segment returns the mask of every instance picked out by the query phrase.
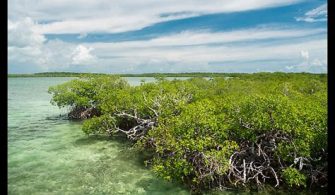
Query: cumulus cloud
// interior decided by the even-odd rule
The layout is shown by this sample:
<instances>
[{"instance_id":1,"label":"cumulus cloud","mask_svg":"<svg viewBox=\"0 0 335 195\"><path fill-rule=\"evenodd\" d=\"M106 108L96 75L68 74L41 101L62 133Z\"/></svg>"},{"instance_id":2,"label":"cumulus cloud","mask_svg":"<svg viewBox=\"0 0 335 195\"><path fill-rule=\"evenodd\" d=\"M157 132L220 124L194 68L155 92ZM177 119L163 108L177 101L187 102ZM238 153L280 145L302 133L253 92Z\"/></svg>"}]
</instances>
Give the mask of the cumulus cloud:
<instances>
[{"instance_id":1,"label":"cumulus cloud","mask_svg":"<svg viewBox=\"0 0 335 195\"><path fill-rule=\"evenodd\" d=\"M307 51L301 50L301 52L300 52L303 59L307 61L309 60L309 52Z\"/></svg>"},{"instance_id":2,"label":"cumulus cloud","mask_svg":"<svg viewBox=\"0 0 335 195\"><path fill-rule=\"evenodd\" d=\"M319 59L314 59L311 63L311 65L319 67L326 66L327 62L326 64L326 60L322 61Z\"/></svg>"},{"instance_id":3,"label":"cumulus cloud","mask_svg":"<svg viewBox=\"0 0 335 195\"><path fill-rule=\"evenodd\" d=\"M297 21L314 22L318 22L327 21L327 3L326 3L322 5L305 13L306 14L302 17L297 17L296 19Z\"/></svg>"},{"instance_id":4,"label":"cumulus cloud","mask_svg":"<svg viewBox=\"0 0 335 195\"><path fill-rule=\"evenodd\" d=\"M201 0L186 0L182 1L176 0L163 1L151 0L125 0L121 1L99 0L94 1L86 0L75 0L71 1L59 0L40 0L36 1L28 0L10 0L8 6L10 11L9 16L12 20L18 20L23 17L29 16L36 21L41 21L35 30L43 34L49 33L53 34L68 33L92 33L99 32L112 33L136 30L161 22L215 13L227 13L267 8L294 4L302 1L300 0L254 0L250 1L238 0L233 1L229 0L213 0L209 2Z\"/></svg>"},{"instance_id":5,"label":"cumulus cloud","mask_svg":"<svg viewBox=\"0 0 335 195\"><path fill-rule=\"evenodd\" d=\"M323 55L325 56L315 55L315 54L311 56L309 51L301 50L300 53L302 60L294 65L285 67L286 70L292 72L302 72L300 71L307 72L327 72L327 63L326 54Z\"/></svg>"},{"instance_id":6,"label":"cumulus cloud","mask_svg":"<svg viewBox=\"0 0 335 195\"><path fill-rule=\"evenodd\" d=\"M8 20L8 59L10 63L15 65L26 64L39 64L44 62L43 55L43 50L42 48L46 40L45 36L35 32L34 28L36 25L31 18L23 18L25 19L15 22Z\"/></svg>"},{"instance_id":7,"label":"cumulus cloud","mask_svg":"<svg viewBox=\"0 0 335 195\"><path fill-rule=\"evenodd\" d=\"M36 25L31 18L25 18L22 20L14 22L10 20L8 22L8 40L9 46L13 46L22 48L25 47L31 46L32 47L40 45L42 45L46 40L45 36L35 32L34 30L36 27Z\"/></svg>"},{"instance_id":8,"label":"cumulus cloud","mask_svg":"<svg viewBox=\"0 0 335 195\"><path fill-rule=\"evenodd\" d=\"M18 64L24 66L38 66L37 71L51 71L56 70L89 71L112 72L174 72L197 71L250 71L257 68L264 70L265 65L269 70L280 71L280 66L287 71L304 70L314 67L313 71L325 71L327 51L327 42L326 37L321 39L317 37L326 33L326 29L299 29L289 28L285 29L273 28L252 28L223 32L199 31L187 31L175 34L163 36L147 40L106 43L101 42L76 44L57 40L45 41L44 35L33 30L36 24L30 19L25 19L26 22L16 23L11 23L9 32L13 32L23 27L27 33L11 33L12 39L21 40L19 44L14 42L9 44L9 60L11 64ZM268 39L281 41L276 44L267 44ZM308 58L308 66L300 66L302 57L305 62Z\"/></svg>"},{"instance_id":9,"label":"cumulus cloud","mask_svg":"<svg viewBox=\"0 0 335 195\"><path fill-rule=\"evenodd\" d=\"M93 61L95 57L91 54L91 51L94 49L91 47L88 48L82 45L78 45L74 50L72 54L72 64L86 64L92 62L92 59Z\"/></svg>"},{"instance_id":10,"label":"cumulus cloud","mask_svg":"<svg viewBox=\"0 0 335 195\"><path fill-rule=\"evenodd\" d=\"M10 20L8 22L8 61L13 65L22 67L31 66L40 70L40 71L44 71L65 69L77 64L85 64L93 62L95 58L91 52L94 48L81 45L76 46L75 44L68 43L58 40L51 40L47 41L44 35L34 31L37 24L30 18L25 18L17 22L14 22Z\"/></svg>"},{"instance_id":11,"label":"cumulus cloud","mask_svg":"<svg viewBox=\"0 0 335 195\"><path fill-rule=\"evenodd\" d=\"M121 1L113 0L71 0L10 0L8 7L9 12L8 29L8 41L9 63L14 65L34 67L36 71L62 71L66 70L81 71L122 72L174 72L197 71L220 71L279 70L283 69L290 70L303 70L313 67L313 71L324 70L327 64L326 58L327 42L326 37L320 38L320 35L325 35L327 30L323 28L311 29L279 28L252 28L220 32L213 32L208 30L196 31L185 31L180 33L162 36L148 40L142 40L107 43L84 43L78 44L66 42L59 40L47 40L44 34L62 34L75 33L81 34L76 38L79 40L85 37L90 33L117 33L138 30L162 22L217 13L230 13L290 5L298 3L304 0L252 0L248 1L240 0L211 0L210 2L201 0L171 0L167 1L147 0L125 0ZM302 17L296 20L310 22L327 20L327 3L309 11ZM277 41L276 45L267 41Z\"/></svg>"},{"instance_id":12,"label":"cumulus cloud","mask_svg":"<svg viewBox=\"0 0 335 195\"><path fill-rule=\"evenodd\" d=\"M85 37L88 33L103 32L110 33L132 31L162 22L214 13L225 13L259 9L271 7L287 5L300 2L300 0L286 0L278 1L274 0L230 1L214 0L210 2L200 0L170 1L143 0L135 1L126 0L122 1L98 0L100 1L74 0L69 2L64 0L10 0L9 5L10 11L8 25L9 47L8 46L10 64L36 67L35 71L62 71L66 70L122 73L129 72L174 72L197 71L247 71L262 70L285 71L309 70L318 72L326 70L327 42L326 37L319 37L326 34L327 30L323 28L310 29L286 28L281 27L273 28L264 27L243 29L221 32L213 32L208 30L196 31L186 31L179 33L162 36L148 40L142 40L106 43L101 42L76 44L57 40L46 40L45 34L79 33L78 39ZM309 17L317 20L327 14L324 7L319 7L306 13L304 17ZM267 41L278 41L274 44Z\"/></svg>"}]
</instances>

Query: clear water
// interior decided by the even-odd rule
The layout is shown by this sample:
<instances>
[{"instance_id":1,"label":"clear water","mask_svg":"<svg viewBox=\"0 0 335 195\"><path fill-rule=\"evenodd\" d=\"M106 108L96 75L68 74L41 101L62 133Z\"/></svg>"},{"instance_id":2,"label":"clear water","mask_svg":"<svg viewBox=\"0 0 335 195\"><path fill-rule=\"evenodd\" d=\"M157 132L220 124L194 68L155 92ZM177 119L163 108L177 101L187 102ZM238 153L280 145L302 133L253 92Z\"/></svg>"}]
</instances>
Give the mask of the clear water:
<instances>
[{"instance_id":1,"label":"clear water","mask_svg":"<svg viewBox=\"0 0 335 195\"><path fill-rule=\"evenodd\" d=\"M74 78L8 78L8 192L12 195L71 195L94 194L98 195L109 194L146 194L155 195L166 194L177 195L190 194L188 190L181 185L170 183L156 177L150 170L145 167L139 154L129 149L128 143L111 139L103 136L86 136L81 130L82 123L65 120L59 116L66 114L67 110L59 108L50 104L51 95L47 93L48 87L65 82ZM129 77L127 79L131 85L139 85L144 78L146 82L154 82L155 78ZM226 191L224 192L209 192L205 194L249 194L240 192ZM279 194L291 194L286 191Z\"/></svg>"},{"instance_id":2,"label":"clear water","mask_svg":"<svg viewBox=\"0 0 335 195\"><path fill-rule=\"evenodd\" d=\"M9 194L57 194L61 195L70 194L165 194L189 194L188 190L179 185L166 182L158 178L149 170L145 168L138 155L130 150L127 144L104 137L88 137L81 130L81 123L64 120L58 115L65 114L67 110L61 110L50 104L50 96L47 92L48 87L62 83L72 78L8 78L8 188ZM139 84L142 78L132 80L131 84Z\"/></svg>"}]
</instances>

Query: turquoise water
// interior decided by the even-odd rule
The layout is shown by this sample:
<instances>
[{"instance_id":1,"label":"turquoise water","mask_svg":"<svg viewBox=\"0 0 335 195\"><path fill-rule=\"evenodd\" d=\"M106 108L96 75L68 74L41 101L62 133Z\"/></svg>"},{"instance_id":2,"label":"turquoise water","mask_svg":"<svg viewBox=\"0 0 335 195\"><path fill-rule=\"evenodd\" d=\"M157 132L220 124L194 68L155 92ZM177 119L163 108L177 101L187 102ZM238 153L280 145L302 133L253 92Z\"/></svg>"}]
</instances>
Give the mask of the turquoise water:
<instances>
[{"instance_id":1,"label":"turquoise water","mask_svg":"<svg viewBox=\"0 0 335 195\"><path fill-rule=\"evenodd\" d=\"M65 120L62 116L67 113L67 109L60 109L50 104L51 95L47 93L48 87L65 82L74 78L47 78L8 78L8 194L29 195L59 195L94 194L98 195L109 194L166 194L177 195L190 194L186 188L177 184L170 183L156 177L150 170L145 167L139 154L129 149L129 143L102 136L86 136L81 130L81 123ZM146 82L154 81L154 78L130 77L126 78L131 85L139 85L144 78ZM240 192L226 191L212 194L243 194ZM291 194L286 191L280 194Z\"/></svg>"},{"instance_id":2,"label":"turquoise water","mask_svg":"<svg viewBox=\"0 0 335 195\"><path fill-rule=\"evenodd\" d=\"M156 177L151 171L144 167L143 162L136 153L130 150L128 144L105 137L88 137L81 130L81 123L62 119L61 115L67 113L66 109L61 110L50 104L50 96L47 92L48 87L62 83L72 78L8 78L8 194L57 194L61 195L68 194L163 194L189 194L188 190L179 185L166 182ZM140 83L141 78L130 80L133 85Z\"/></svg>"}]
</instances>

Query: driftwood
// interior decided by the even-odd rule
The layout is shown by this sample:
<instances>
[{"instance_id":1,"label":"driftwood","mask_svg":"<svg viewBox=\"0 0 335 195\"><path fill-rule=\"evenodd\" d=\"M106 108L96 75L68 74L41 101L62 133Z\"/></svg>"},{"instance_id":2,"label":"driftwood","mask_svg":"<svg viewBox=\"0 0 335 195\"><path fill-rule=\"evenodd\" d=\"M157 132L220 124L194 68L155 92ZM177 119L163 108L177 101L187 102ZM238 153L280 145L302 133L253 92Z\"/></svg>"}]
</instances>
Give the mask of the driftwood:
<instances>
[{"instance_id":1,"label":"driftwood","mask_svg":"<svg viewBox=\"0 0 335 195\"><path fill-rule=\"evenodd\" d=\"M247 140L236 140L239 146L239 150L234 152L230 157L228 163L228 171L221 171L225 164L201 151L185 151L184 157L188 162L192 164L193 171L199 181L198 186L190 186L194 189L198 189L200 184L202 188L208 188L231 189L237 186L247 186L254 185L254 187L262 187L265 183L272 184L276 187L279 187L283 181L281 177L281 171L288 167L295 167L299 170L307 174L310 179L310 186L315 185L327 185L327 165L317 166L320 160L326 160L328 155L325 151L320 159L316 159L299 156L297 154L297 149L293 153L289 154L295 160L292 162L286 162L275 152L279 143L283 142L294 146L293 139L290 135L279 130L271 129L257 137L255 142ZM169 102L172 106L181 101L189 102L193 97L190 95L179 97L170 97L163 94L152 99L147 99L143 93L143 99L146 103L149 114L144 115L138 114L136 109L130 110L118 110L110 116L126 121L127 125L121 124L118 127L117 123L107 127L108 134L120 133L126 135L128 139L135 141L143 139L148 132L158 126L158 122L161 112L162 102ZM69 113L69 118L75 118L84 119L100 114L95 108L76 108ZM163 159L174 155L174 151L164 151L163 154L157 154ZM149 138L146 141L147 146L155 149L156 145L154 138ZM249 129L254 129L251 125L240 120L240 126ZM194 175L185 175L185 181L190 180L195 176ZM271 121L273 121L271 113L269 113ZM216 150L220 150L223 148L217 147Z\"/></svg>"},{"instance_id":2,"label":"driftwood","mask_svg":"<svg viewBox=\"0 0 335 195\"><path fill-rule=\"evenodd\" d=\"M138 140L143 138L150 129L157 125L157 119L158 115L154 115L156 116L151 118L146 119L140 118L137 114L136 110L134 110L134 114L130 114L125 112L118 112L114 114L118 117L131 119L135 121L136 121L136 125L130 128L125 130L120 128L115 125L113 130L109 129L108 131L110 132L112 131L115 132L121 132L127 135L127 139L128 138L131 140ZM154 113L157 114L157 112Z\"/></svg>"},{"instance_id":3,"label":"driftwood","mask_svg":"<svg viewBox=\"0 0 335 195\"><path fill-rule=\"evenodd\" d=\"M310 182L310 186L315 185L323 187L327 186L327 165L320 167L313 166L313 161L317 161L321 159L316 159L301 157L296 157L293 162L284 164L284 162L275 152L278 143L284 141L289 144L293 144L290 139L289 135L275 131L272 131L258 136L256 142L247 141L243 141L238 145L241 147L230 156L228 166L228 171L223 174L220 170L223 165L216 159L206 155L202 152L198 151L186 151L185 154L186 158L192 165L194 170L197 174L197 179L201 182L196 185L203 185L200 187L209 189L213 188L224 189L231 189L238 186L238 185L248 187L252 186L259 188L266 184L272 184L276 187L279 187L283 181L281 177L281 171L285 168L292 166L298 167L297 169L309 174ZM173 155L173 151L163 155L162 158ZM194 189L198 189L200 186L190 186ZM297 156L295 152L291 156ZM215 149L219 150L222 148L217 148Z\"/></svg>"},{"instance_id":4,"label":"driftwood","mask_svg":"<svg viewBox=\"0 0 335 195\"><path fill-rule=\"evenodd\" d=\"M295 167L299 170L309 174L310 182L310 187L314 184L322 187L327 184L327 171L326 169L327 165L320 167L313 166L313 163L321 159L314 159L310 157L305 157L297 156L297 149L292 154L288 154L294 158L294 162L284 164L283 160L279 156L275 154L278 142L284 142L294 146L292 139L288 134L273 130L273 131L258 136L256 143L245 141L240 144L240 150L232 154L229 161L230 169L229 167L228 177L229 181L235 185L240 184L244 186L248 183L256 183L260 187L268 180L273 183L275 187L279 186L281 181L279 174L284 168L291 167ZM323 155L327 157L327 154Z\"/></svg>"},{"instance_id":5,"label":"driftwood","mask_svg":"<svg viewBox=\"0 0 335 195\"><path fill-rule=\"evenodd\" d=\"M132 114L129 113L124 111L118 111L115 113L113 115L122 119L129 119L133 122L131 127L127 129L122 128L114 124L113 127L106 130L110 135L116 133L122 133L126 135L128 139L135 141L141 139L146 135L149 130L154 128L158 123L158 116L159 116L157 111L151 108L149 109L155 114L152 116L148 116L145 118L138 116L136 109L134 109Z\"/></svg>"},{"instance_id":6,"label":"driftwood","mask_svg":"<svg viewBox=\"0 0 335 195\"><path fill-rule=\"evenodd\" d=\"M127 129L122 128L116 125L114 127L107 130L108 134L116 133L120 132L126 135L128 139L135 141L141 139L146 135L148 131L152 129L158 125L158 120L161 113L162 102L172 102L172 104L177 104L182 101L187 102L192 99L192 95L188 94L183 96L177 97L168 96L161 91L161 94L149 100L144 93L143 95L143 99L147 106L147 109L150 110L151 114L144 116L139 116L136 109L133 109L132 114L128 111L117 111L112 115L119 118L128 119L133 120L135 125ZM154 142L151 143L154 144Z\"/></svg>"}]
</instances>

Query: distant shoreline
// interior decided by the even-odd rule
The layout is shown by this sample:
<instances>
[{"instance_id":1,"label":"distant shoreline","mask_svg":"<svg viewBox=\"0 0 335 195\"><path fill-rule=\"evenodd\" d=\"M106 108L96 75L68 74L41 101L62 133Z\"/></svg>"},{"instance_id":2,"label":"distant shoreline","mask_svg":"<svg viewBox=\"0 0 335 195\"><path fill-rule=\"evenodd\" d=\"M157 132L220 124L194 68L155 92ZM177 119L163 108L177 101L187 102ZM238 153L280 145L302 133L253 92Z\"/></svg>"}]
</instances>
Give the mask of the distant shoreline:
<instances>
[{"instance_id":1,"label":"distant shoreline","mask_svg":"<svg viewBox=\"0 0 335 195\"><path fill-rule=\"evenodd\" d=\"M115 74L93 73L85 73L65 72L42 72L44 73L22 74L8 74L8 78L23 77L77 77L85 75L114 75L122 77L238 77L242 75L249 75L260 74L258 75L279 74L283 75L292 74L319 75L327 75L327 73L311 73L303 72L295 73L275 72L271 73L267 72L251 73L212 73L202 72L180 73L152 73L130 74Z\"/></svg>"}]
</instances>

